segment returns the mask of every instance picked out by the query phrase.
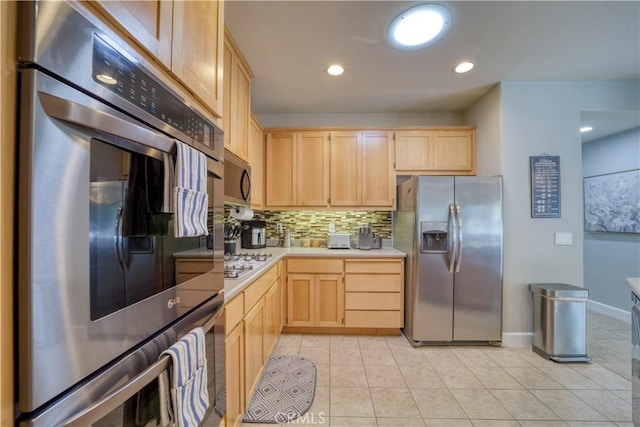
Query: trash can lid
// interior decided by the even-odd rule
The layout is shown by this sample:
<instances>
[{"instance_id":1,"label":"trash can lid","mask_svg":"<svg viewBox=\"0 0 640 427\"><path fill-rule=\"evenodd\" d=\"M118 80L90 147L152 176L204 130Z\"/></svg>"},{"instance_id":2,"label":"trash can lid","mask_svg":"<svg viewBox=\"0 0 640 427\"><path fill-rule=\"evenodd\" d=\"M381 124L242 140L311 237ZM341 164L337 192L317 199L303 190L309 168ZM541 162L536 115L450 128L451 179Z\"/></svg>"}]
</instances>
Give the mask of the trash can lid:
<instances>
[{"instance_id":1,"label":"trash can lid","mask_svg":"<svg viewBox=\"0 0 640 427\"><path fill-rule=\"evenodd\" d=\"M551 297L580 298L584 298L588 297L588 289L562 283L531 283L529 286L530 291L534 293L539 293Z\"/></svg>"}]
</instances>

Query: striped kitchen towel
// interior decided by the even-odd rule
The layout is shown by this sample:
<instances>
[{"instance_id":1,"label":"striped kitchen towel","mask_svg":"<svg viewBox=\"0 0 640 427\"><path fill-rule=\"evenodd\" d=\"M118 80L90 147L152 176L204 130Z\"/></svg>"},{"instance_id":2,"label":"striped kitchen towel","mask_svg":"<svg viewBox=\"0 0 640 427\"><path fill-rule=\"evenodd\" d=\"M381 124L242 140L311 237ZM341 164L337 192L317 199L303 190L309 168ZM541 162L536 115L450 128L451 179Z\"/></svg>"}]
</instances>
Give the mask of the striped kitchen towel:
<instances>
[{"instance_id":1,"label":"striped kitchen towel","mask_svg":"<svg viewBox=\"0 0 640 427\"><path fill-rule=\"evenodd\" d=\"M170 380L165 370L159 377L161 420L163 426L192 427L197 427L203 420L209 404L209 398L207 386L207 366L205 344L205 335L203 327L197 327L168 349L162 352L160 357L168 355L173 359L170 367L171 375ZM170 393L166 392L170 389Z\"/></svg>"},{"instance_id":2,"label":"striped kitchen towel","mask_svg":"<svg viewBox=\"0 0 640 427\"><path fill-rule=\"evenodd\" d=\"M204 236L208 235L207 224L208 205L207 184L207 173L206 158L204 154L179 141L174 140L177 148L175 178L174 199L174 229L175 237Z\"/></svg>"}]
</instances>

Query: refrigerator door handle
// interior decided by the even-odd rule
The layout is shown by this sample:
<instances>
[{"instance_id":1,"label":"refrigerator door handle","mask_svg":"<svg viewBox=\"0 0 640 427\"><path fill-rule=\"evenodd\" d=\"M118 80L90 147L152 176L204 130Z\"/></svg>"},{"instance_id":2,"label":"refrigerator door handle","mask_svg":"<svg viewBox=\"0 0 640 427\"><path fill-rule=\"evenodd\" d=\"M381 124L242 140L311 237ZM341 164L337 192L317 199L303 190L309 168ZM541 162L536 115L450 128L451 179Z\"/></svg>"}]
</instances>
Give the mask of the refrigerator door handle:
<instances>
[{"instance_id":1,"label":"refrigerator door handle","mask_svg":"<svg viewBox=\"0 0 640 427\"><path fill-rule=\"evenodd\" d=\"M462 246L463 241L462 228L462 223L461 206L458 204L456 204L457 230L456 237L457 235L457 253L456 260L457 262L455 272L460 272L461 265L462 261Z\"/></svg>"},{"instance_id":2,"label":"refrigerator door handle","mask_svg":"<svg viewBox=\"0 0 640 427\"><path fill-rule=\"evenodd\" d=\"M449 204L449 212L448 227L449 225L448 236L449 244L448 249L449 267L448 269L450 273L453 273L455 268L456 263L457 247L457 227L455 209L454 204Z\"/></svg>"}]
</instances>

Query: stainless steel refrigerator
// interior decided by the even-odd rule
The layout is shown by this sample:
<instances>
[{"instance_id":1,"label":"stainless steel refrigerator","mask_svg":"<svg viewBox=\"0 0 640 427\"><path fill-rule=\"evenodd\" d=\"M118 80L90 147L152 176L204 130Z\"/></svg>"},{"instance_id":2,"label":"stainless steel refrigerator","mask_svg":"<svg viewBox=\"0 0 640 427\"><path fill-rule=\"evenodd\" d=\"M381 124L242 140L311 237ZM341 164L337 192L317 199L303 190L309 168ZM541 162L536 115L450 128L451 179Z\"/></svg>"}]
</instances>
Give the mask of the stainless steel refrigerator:
<instances>
[{"instance_id":1,"label":"stainless steel refrigerator","mask_svg":"<svg viewBox=\"0 0 640 427\"><path fill-rule=\"evenodd\" d=\"M486 342L496 345L501 342L502 326L502 178L473 176L414 176L397 186L398 207L393 217L393 235L394 247L407 253L405 277L405 312L404 333L413 345L450 342Z\"/></svg>"}]
</instances>

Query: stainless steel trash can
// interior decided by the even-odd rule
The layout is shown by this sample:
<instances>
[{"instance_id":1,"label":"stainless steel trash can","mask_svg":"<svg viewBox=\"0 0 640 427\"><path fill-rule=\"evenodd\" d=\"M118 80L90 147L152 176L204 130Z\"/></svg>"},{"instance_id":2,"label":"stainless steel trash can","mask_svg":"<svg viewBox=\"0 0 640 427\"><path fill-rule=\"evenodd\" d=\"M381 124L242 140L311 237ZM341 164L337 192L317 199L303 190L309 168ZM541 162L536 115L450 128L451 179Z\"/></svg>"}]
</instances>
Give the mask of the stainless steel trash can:
<instances>
[{"instance_id":1,"label":"stainless steel trash can","mask_svg":"<svg viewBox=\"0 0 640 427\"><path fill-rule=\"evenodd\" d=\"M588 298L588 289L561 283L531 283L529 287L533 297L533 351L546 358L558 362L588 362L592 359L587 355L586 318L586 305Z\"/></svg>"}]
</instances>

